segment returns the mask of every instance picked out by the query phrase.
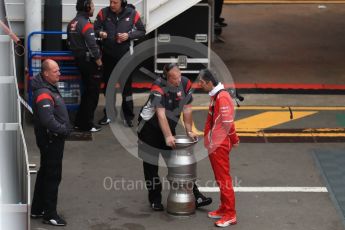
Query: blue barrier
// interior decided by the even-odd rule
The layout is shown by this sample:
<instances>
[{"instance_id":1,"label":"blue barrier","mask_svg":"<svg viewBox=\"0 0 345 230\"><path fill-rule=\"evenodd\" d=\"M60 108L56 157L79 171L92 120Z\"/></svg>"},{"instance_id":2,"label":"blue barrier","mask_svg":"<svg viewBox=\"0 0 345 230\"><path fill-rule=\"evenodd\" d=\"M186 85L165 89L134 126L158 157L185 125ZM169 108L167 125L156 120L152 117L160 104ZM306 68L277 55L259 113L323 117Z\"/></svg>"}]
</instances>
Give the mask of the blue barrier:
<instances>
[{"instance_id":1,"label":"blue barrier","mask_svg":"<svg viewBox=\"0 0 345 230\"><path fill-rule=\"evenodd\" d=\"M73 111L78 110L80 102L82 88L80 74L75 64L73 55L71 51L37 51L31 49L31 40L34 35L66 35L66 32L58 31L35 31L30 33L28 37L28 70L29 76L27 84L28 102L32 107L33 94L32 96L31 82L32 78L36 75L41 71L41 61L48 58L56 61L59 65L61 74L60 79L58 86L60 92L65 101L68 110Z\"/></svg>"}]
</instances>

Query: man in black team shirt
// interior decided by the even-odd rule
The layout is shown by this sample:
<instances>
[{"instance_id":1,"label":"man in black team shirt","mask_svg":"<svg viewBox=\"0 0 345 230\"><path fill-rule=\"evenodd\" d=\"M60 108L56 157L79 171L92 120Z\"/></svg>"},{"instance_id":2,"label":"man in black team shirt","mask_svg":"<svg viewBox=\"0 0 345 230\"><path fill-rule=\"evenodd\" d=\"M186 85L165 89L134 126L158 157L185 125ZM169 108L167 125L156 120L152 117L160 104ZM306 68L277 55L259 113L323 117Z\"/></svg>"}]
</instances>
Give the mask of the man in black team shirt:
<instances>
[{"instance_id":1,"label":"man in black team shirt","mask_svg":"<svg viewBox=\"0 0 345 230\"><path fill-rule=\"evenodd\" d=\"M195 138L196 134L192 131L192 110L191 105L192 99L190 91L192 85L189 79L181 75L180 70L176 64L166 64L163 69L164 74L153 83L148 101L141 111L139 120L138 135L138 154L143 160L143 165L146 184L149 194L149 201L152 209L156 211L162 211L164 208L161 202L162 198L161 193L162 187L158 173L158 163L160 152L165 160L170 150L175 148L175 130L182 110L185 129L186 134L191 138ZM207 198L201 194L196 185L192 188L196 199L196 207L208 205L212 202L212 198Z\"/></svg>"},{"instance_id":2,"label":"man in black team shirt","mask_svg":"<svg viewBox=\"0 0 345 230\"><path fill-rule=\"evenodd\" d=\"M83 93L81 99L80 107L75 120L75 127L83 131L87 131L96 132L101 130L100 126L95 125L93 121L94 119L94 114L98 103L101 79L102 65L100 49L96 43L95 32L89 18L93 16L94 6L92 0L78 0L76 5L77 15L68 25L67 29L69 46L72 52L81 75L83 86Z\"/></svg>"}]
</instances>

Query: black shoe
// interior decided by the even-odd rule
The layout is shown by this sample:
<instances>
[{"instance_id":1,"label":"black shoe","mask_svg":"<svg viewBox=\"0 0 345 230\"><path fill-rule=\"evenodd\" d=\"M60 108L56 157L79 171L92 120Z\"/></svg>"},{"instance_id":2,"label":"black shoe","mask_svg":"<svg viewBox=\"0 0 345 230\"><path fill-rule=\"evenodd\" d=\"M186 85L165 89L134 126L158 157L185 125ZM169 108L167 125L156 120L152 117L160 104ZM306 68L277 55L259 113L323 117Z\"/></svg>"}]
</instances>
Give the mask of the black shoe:
<instances>
[{"instance_id":1,"label":"black shoe","mask_svg":"<svg viewBox=\"0 0 345 230\"><path fill-rule=\"evenodd\" d=\"M214 24L214 28L217 29L227 26L227 24L222 22L217 22Z\"/></svg>"},{"instance_id":2,"label":"black shoe","mask_svg":"<svg viewBox=\"0 0 345 230\"><path fill-rule=\"evenodd\" d=\"M195 197L196 201L195 202L196 208L197 208L209 205L212 203L212 198L210 197L206 197L201 194L200 194L196 196Z\"/></svg>"},{"instance_id":3,"label":"black shoe","mask_svg":"<svg viewBox=\"0 0 345 230\"><path fill-rule=\"evenodd\" d=\"M225 41L221 36L217 35L215 35L215 37L214 42L217 43L225 43Z\"/></svg>"},{"instance_id":4,"label":"black shoe","mask_svg":"<svg viewBox=\"0 0 345 230\"><path fill-rule=\"evenodd\" d=\"M32 219L38 219L43 217L44 213L43 211L41 212L37 212L39 213L32 212L30 216Z\"/></svg>"},{"instance_id":5,"label":"black shoe","mask_svg":"<svg viewBox=\"0 0 345 230\"><path fill-rule=\"evenodd\" d=\"M227 26L229 24L222 22L218 22L219 25L223 27Z\"/></svg>"},{"instance_id":6,"label":"black shoe","mask_svg":"<svg viewBox=\"0 0 345 230\"><path fill-rule=\"evenodd\" d=\"M225 20L225 18L221 17L220 17L218 21L220 22L224 22Z\"/></svg>"},{"instance_id":7,"label":"black shoe","mask_svg":"<svg viewBox=\"0 0 345 230\"><path fill-rule=\"evenodd\" d=\"M66 224L67 224L65 220L64 220L60 217L57 215L55 217L51 218L44 218L43 221L44 224L49 224L55 226L66 226Z\"/></svg>"},{"instance_id":8,"label":"black shoe","mask_svg":"<svg viewBox=\"0 0 345 230\"><path fill-rule=\"evenodd\" d=\"M215 26L214 31L215 35L220 36L222 33L222 27L216 28Z\"/></svg>"},{"instance_id":9,"label":"black shoe","mask_svg":"<svg viewBox=\"0 0 345 230\"><path fill-rule=\"evenodd\" d=\"M133 121L131 120L124 120L124 126L131 127L133 127Z\"/></svg>"},{"instance_id":10,"label":"black shoe","mask_svg":"<svg viewBox=\"0 0 345 230\"><path fill-rule=\"evenodd\" d=\"M101 125L106 125L110 123L111 121L105 114L104 117L100 120L99 120L98 124Z\"/></svg>"},{"instance_id":11,"label":"black shoe","mask_svg":"<svg viewBox=\"0 0 345 230\"><path fill-rule=\"evenodd\" d=\"M97 132L101 130L101 126L95 125L93 125L90 130L87 131L93 132Z\"/></svg>"},{"instance_id":12,"label":"black shoe","mask_svg":"<svg viewBox=\"0 0 345 230\"><path fill-rule=\"evenodd\" d=\"M215 30L220 29L222 28L222 25L221 27L219 23L215 23L214 25L214 29L217 29Z\"/></svg>"},{"instance_id":13,"label":"black shoe","mask_svg":"<svg viewBox=\"0 0 345 230\"><path fill-rule=\"evenodd\" d=\"M151 203L151 208L155 211L164 211L164 207L161 203L155 202L156 203Z\"/></svg>"}]
</instances>

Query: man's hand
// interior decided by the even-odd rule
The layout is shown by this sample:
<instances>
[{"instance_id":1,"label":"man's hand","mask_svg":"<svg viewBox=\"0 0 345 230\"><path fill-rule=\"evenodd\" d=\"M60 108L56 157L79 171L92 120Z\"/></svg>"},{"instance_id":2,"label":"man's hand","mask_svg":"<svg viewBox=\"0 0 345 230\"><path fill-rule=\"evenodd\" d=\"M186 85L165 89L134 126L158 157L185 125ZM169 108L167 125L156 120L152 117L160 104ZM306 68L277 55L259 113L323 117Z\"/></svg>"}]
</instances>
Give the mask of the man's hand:
<instances>
[{"instance_id":1,"label":"man's hand","mask_svg":"<svg viewBox=\"0 0 345 230\"><path fill-rule=\"evenodd\" d=\"M173 136L169 136L165 138L166 144L168 146L174 149L176 148L175 139L175 137Z\"/></svg>"},{"instance_id":2,"label":"man's hand","mask_svg":"<svg viewBox=\"0 0 345 230\"><path fill-rule=\"evenodd\" d=\"M97 65L98 66L102 66L103 64L101 59L100 58L95 61Z\"/></svg>"},{"instance_id":3,"label":"man's hand","mask_svg":"<svg viewBox=\"0 0 345 230\"><path fill-rule=\"evenodd\" d=\"M117 42L119 42L120 43L125 41L128 40L129 36L128 33L118 33L117 36Z\"/></svg>"},{"instance_id":4,"label":"man's hand","mask_svg":"<svg viewBox=\"0 0 345 230\"><path fill-rule=\"evenodd\" d=\"M107 32L102 31L100 32L99 33L100 38L105 39L107 38Z\"/></svg>"},{"instance_id":5,"label":"man's hand","mask_svg":"<svg viewBox=\"0 0 345 230\"><path fill-rule=\"evenodd\" d=\"M187 134L187 135L193 139L193 140L197 140L198 135L192 131L188 131Z\"/></svg>"},{"instance_id":6,"label":"man's hand","mask_svg":"<svg viewBox=\"0 0 345 230\"><path fill-rule=\"evenodd\" d=\"M103 75L103 65L101 60L100 58L95 61L96 63L96 69L94 73L94 78L101 78Z\"/></svg>"}]
</instances>

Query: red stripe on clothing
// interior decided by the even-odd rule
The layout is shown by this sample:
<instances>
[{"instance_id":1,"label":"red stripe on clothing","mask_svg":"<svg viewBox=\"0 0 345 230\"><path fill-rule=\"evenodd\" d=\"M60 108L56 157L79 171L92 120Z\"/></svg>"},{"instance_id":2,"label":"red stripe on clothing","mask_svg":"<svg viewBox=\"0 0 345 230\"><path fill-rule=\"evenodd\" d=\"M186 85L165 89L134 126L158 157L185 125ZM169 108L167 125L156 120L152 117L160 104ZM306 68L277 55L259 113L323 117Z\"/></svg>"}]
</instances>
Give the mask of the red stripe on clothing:
<instances>
[{"instance_id":1,"label":"red stripe on clothing","mask_svg":"<svg viewBox=\"0 0 345 230\"><path fill-rule=\"evenodd\" d=\"M52 97L47 93L43 93L39 95L36 100L36 104L43 100L47 99L52 101L54 105L54 101Z\"/></svg>"},{"instance_id":2,"label":"red stripe on clothing","mask_svg":"<svg viewBox=\"0 0 345 230\"><path fill-rule=\"evenodd\" d=\"M101 9L98 14L98 18L99 17L101 21L104 21L104 17L103 12Z\"/></svg>"},{"instance_id":3,"label":"red stripe on clothing","mask_svg":"<svg viewBox=\"0 0 345 230\"><path fill-rule=\"evenodd\" d=\"M140 18L140 15L137 11L136 14L134 18L134 24L136 24Z\"/></svg>"},{"instance_id":4,"label":"red stripe on clothing","mask_svg":"<svg viewBox=\"0 0 345 230\"><path fill-rule=\"evenodd\" d=\"M93 25L91 23L87 23L83 28L82 30L82 34L83 34L88 30L93 28Z\"/></svg>"},{"instance_id":5,"label":"red stripe on clothing","mask_svg":"<svg viewBox=\"0 0 345 230\"><path fill-rule=\"evenodd\" d=\"M186 89L188 92L191 88L192 84L190 80L188 80L186 88Z\"/></svg>"},{"instance_id":6,"label":"red stripe on clothing","mask_svg":"<svg viewBox=\"0 0 345 230\"><path fill-rule=\"evenodd\" d=\"M157 86L158 85L153 85L151 88L151 92L156 91L154 92L158 92L163 95L164 93L161 87Z\"/></svg>"}]
</instances>

